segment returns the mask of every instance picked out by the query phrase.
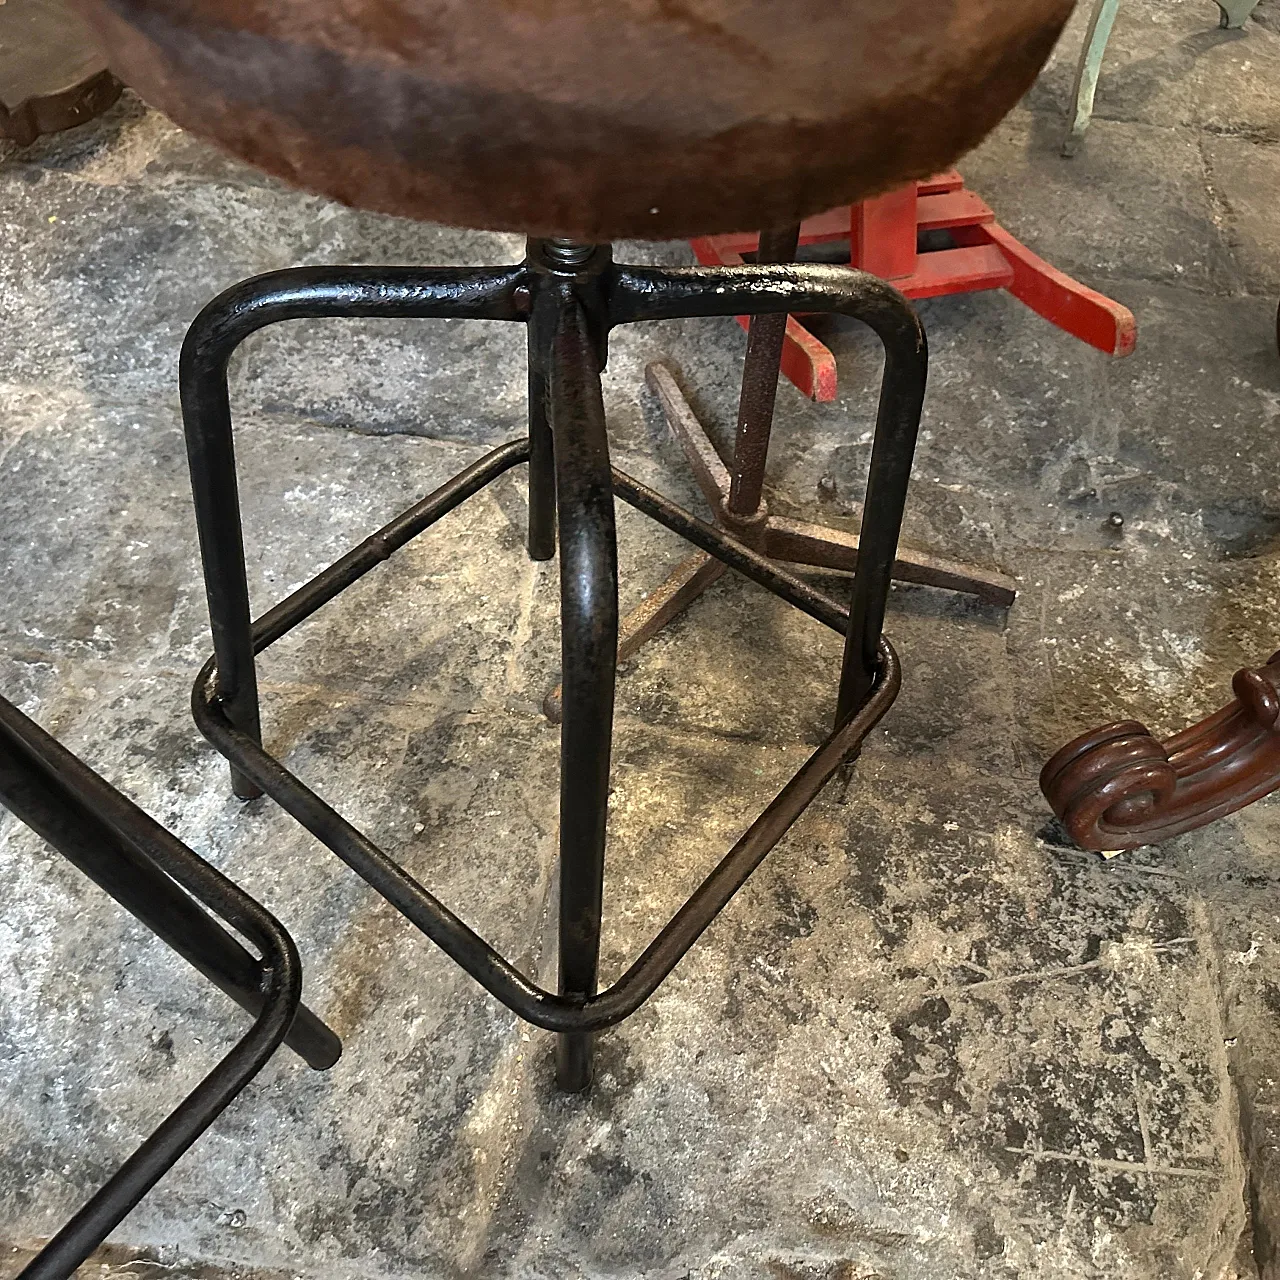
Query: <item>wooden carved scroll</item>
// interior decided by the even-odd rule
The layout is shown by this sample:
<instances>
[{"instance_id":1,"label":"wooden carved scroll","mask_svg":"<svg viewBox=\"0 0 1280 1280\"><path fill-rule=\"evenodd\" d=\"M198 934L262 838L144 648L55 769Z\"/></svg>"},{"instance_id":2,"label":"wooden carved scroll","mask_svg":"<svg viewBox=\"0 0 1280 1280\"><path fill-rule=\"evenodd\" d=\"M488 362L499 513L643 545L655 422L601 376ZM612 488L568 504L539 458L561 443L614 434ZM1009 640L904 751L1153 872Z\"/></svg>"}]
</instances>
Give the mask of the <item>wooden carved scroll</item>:
<instances>
[{"instance_id":1,"label":"wooden carved scroll","mask_svg":"<svg viewBox=\"0 0 1280 1280\"><path fill-rule=\"evenodd\" d=\"M1139 721L1118 722L1086 733L1063 747L1045 766L1040 777L1041 790L1074 840L1083 848L1110 851L1154 844L1197 828L1240 809L1280 787L1280 651L1263 667L1238 671L1232 680L1235 700L1215 714L1160 743Z\"/></svg>"}]
</instances>

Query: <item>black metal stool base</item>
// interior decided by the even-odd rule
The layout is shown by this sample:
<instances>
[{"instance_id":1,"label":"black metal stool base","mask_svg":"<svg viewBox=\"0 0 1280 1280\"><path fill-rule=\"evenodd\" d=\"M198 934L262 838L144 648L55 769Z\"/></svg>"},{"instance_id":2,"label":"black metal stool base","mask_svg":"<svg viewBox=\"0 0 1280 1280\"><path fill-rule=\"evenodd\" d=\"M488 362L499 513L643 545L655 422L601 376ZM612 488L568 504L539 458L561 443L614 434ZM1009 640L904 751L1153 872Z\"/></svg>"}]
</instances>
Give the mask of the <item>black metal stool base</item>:
<instances>
[{"instance_id":1,"label":"black metal stool base","mask_svg":"<svg viewBox=\"0 0 1280 1280\"><path fill-rule=\"evenodd\" d=\"M0 698L0 802L251 1014L255 1020L247 1033L23 1270L17 1280L67 1280L260 1071L283 1042L317 1070L332 1066L342 1049L336 1036L301 1003L302 969L296 947L280 923L251 898L124 797L4 699ZM260 951L256 959L214 918L216 914Z\"/></svg>"},{"instance_id":2,"label":"black metal stool base","mask_svg":"<svg viewBox=\"0 0 1280 1280\"><path fill-rule=\"evenodd\" d=\"M244 282L211 303L191 327L181 358L182 399L215 651L195 683L192 709L199 728L230 762L238 795L269 794L488 990L523 1019L561 1035L557 1078L564 1090L579 1091L590 1083L590 1036L626 1018L648 998L887 710L900 685L897 660L881 631L924 391L928 353L912 308L893 289L874 277L840 268L802 266L664 270L614 265L608 247L534 240L523 265L489 270L346 267L284 271ZM560 554L563 694L560 821L560 976L556 993L534 984L262 747L253 657L497 477L520 462L529 464L529 552L539 560ZM606 821L618 628L614 495L847 638L833 732L620 979L597 992ZM327 316L402 316L526 321L530 348L530 435L494 450L368 539L253 623L250 618L226 376L228 357L248 333L280 320ZM849 609L610 466L600 381L611 326L654 318L792 312L839 312L866 321L885 343L886 365L866 498L862 545Z\"/></svg>"}]
</instances>

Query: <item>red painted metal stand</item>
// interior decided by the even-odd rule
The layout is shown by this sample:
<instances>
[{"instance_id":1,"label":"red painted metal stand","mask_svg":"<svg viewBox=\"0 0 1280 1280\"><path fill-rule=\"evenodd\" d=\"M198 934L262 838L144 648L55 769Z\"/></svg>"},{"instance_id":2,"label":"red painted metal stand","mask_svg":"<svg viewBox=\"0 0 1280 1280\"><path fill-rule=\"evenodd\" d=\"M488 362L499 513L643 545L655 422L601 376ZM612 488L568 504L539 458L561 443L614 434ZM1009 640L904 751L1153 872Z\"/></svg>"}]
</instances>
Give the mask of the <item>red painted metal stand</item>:
<instances>
[{"instance_id":1,"label":"red painted metal stand","mask_svg":"<svg viewBox=\"0 0 1280 1280\"><path fill-rule=\"evenodd\" d=\"M1115 357L1131 354L1135 344L1135 320L1129 309L1063 274L1030 251L996 222L994 213L977 194L967 189L959 173L952 171L926 182L916 183L853 206L844 206L808 219L801 227L800 246L849 241L851 264L891 281L907 298L916 299L1003 288L1060 329ZM805 394L818 401L834 401L838 384L834 355L795 317L788 319L781 371ZM700 238L691 242L698 260L705 265L736 265L758 249L758 232ZM920 232L948 232L951 248L919 249Z\"/></svg>"}]
</instances>

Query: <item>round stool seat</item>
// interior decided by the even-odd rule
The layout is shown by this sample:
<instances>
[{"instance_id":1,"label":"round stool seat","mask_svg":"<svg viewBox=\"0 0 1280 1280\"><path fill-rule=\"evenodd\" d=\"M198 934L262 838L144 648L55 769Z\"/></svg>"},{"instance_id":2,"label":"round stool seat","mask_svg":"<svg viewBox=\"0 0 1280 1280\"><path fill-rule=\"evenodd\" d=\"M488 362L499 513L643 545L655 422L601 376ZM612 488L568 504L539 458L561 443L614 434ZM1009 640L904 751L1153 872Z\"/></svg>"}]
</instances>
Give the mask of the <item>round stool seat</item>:
<instances>
[{"instance_id":1,"label":"round stool seat","mask_svg":"<svg viewBox=\"0 0 1280 1280\"><path fill-rule=\"evenodd\" d=\"M1029 87L1071 9L1073 0L78 0L106 46L113 70L153 105L260 168L354 206L460 225L600 241L626 237L653 239L773 226L937 172L979 141Z\"/></svg>"}]
</instances>

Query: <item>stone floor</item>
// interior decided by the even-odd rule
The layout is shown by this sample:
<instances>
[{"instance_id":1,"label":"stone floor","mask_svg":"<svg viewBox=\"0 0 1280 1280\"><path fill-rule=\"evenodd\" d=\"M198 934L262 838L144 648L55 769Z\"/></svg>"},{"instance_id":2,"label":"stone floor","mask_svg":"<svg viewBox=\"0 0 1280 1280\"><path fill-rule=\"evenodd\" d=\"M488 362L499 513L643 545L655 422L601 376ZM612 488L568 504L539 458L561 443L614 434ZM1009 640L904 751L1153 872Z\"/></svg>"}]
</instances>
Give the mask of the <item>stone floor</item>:
<instances>
[{"instance_id":1,"label":"stone floor","mask_svg":"<svg viewBox=\"0 0 1280 1280\"><path fill-rule=\"evenodd\" d=\"M175 394L181 333L206 299L243 276L300 262L512 262L518 241L367 216L288 190L219 156L128 97L101 122L0 158L0 689L278 913L303 949L309 1001L345 1038L342 1062L318 1075L284 1053L117 1232L101 1273L384 1279L607 1277L809 1280L1205 1280L1280 1275L1280 948L1280 801L1264 802L1206 831L1105 863L1056 837L1035 781L1041 761L1068 736L1109 718L1138 717L1162 735L1223 703L1234 669L1264 660L1280 642L1280 498L1274 434L1280 423L1280 0L1263 0L1244 32L1222 32L1207 1L1134 0L1122 7L1087 146L1073 162L1056 154L1081 18L1028 98L963 169L1027 244L1136 311L1141 345L1122 363L1077 344L1001 293L924 304L934 357L907 540L1016 574L1022 595L1007 613L921 587L896 590L888 627L906 666L905 690L845 786L832 785L650 1004L601 1042L594 1092L566 1099L549 1087L549 1037L524 1030L271 803L238 804L186 713L190 679L209 648ZM513 474L274 649L262 665L269 745L529 972L549 979L557 736L538 711L556 664L555 570L523 559L524 481ZM0 1229L8 1271L103 1178L244 1026L241 1017L35 840L0 824ZM490 445L522 431L522 334L472 323L297 323L251 339L233 369L254 599L263 608ZM624 670L620 683L604 963L616 975L825 732L838 658L836 638L741 582L727 580ZM731 428L742 333L729 321L664 324L617 334L605 390L620 465L690 503L691 485L641 380L647 360L669 359L714 430ZM777 507L846 521L866 464L878 359L869 335L841 324L827 333L841 360L840 400L820 407L785 389L771 482ZM680 547L626 513L620 529L627 602L655 584ZM685 246L623 247L625 256L686 262Z\"/></svg>"}]
</instances>

